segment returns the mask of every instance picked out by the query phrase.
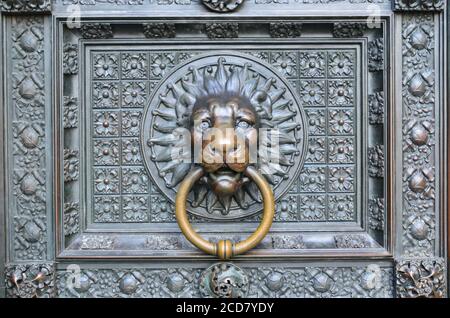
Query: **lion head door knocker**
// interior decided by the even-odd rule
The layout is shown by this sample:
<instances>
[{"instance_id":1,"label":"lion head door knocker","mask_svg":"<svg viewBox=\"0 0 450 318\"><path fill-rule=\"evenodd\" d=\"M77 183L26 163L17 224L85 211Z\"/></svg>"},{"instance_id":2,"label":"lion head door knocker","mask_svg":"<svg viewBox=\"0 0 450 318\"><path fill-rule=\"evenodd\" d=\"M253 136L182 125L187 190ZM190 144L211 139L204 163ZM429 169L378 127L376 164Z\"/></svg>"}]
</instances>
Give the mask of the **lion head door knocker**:
<instances>
[{"instance_id":1,"label":"lion head door knocker","mask_svg":"<svg viewBox=\"0 0 450 318\"><path fill-rule=\"evenodd\" d=\"M276 200L286 192L297 177L303 164L307 137L305 115L290 84L266 63L249 55L228 51L196 56L174 69L156 88L144 113L142 129L142 144L146 165L155 183L170 201L176 196L175 213L179 226L188 240L202 250L223 259L244 253L253 248L262 240L269 230L273 220ZM192 227L188 220L187 211L200 217L219 220L240 219L260 212L263 211L261 225L245 240L233 244L229 239L213 243L202 238Z\"/></svg>"}]
</instances>

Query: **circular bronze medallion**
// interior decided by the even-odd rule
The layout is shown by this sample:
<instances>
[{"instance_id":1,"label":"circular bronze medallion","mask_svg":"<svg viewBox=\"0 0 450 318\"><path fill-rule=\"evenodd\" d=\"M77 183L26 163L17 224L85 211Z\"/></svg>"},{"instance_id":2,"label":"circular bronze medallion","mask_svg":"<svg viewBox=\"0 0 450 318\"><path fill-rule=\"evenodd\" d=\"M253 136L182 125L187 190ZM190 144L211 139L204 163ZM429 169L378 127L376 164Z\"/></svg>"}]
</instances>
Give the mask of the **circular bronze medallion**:
<instances>
[{"instance_id":1,"label":"circular bronze medallion","mask_svg":"<svg viewBox=\"0 0 450 318\"><path fill-rule=\"evenodd\" d=\"M231 51L224 51L199 55L181 64L170 72L156 87L144 112L141 136L141 141L145 164L154 182L159 189L170 201L174 201L178 185L195 165L204 165L207 169L211 166L198 161L196 148L191 146L191 134L194 139L199 132L211 128L211 124L219 120L216 114L207 114L208 118L199 123L194 123L193 111L196 111L195 121L198 121L198 110L203 104L217 102L225 115L229 111L235 116L240 113L255 113L256 123L236 119L236 125L232 127L237 133L253 129L257 135L257 145L244 145L251 157L246 159L262 173L273 188L275 199L280 198L292 185L297 178L303 165L307 144L307 130L306 117L294 89L281 75L268 64L249 55ZM198 216L221 220L228 220L246 217L262 211L262 206L258 189L254 183L248 181L238 168L234 167L236 171L222 171L207 173L194 188L189 197L188 211ZM221 187L233 195L222 196L214 185L214 180L221 179ZM202 144L203 150L212 146ZM215 105L209 105L209 109Z\"/></svg>"}]
</instances>

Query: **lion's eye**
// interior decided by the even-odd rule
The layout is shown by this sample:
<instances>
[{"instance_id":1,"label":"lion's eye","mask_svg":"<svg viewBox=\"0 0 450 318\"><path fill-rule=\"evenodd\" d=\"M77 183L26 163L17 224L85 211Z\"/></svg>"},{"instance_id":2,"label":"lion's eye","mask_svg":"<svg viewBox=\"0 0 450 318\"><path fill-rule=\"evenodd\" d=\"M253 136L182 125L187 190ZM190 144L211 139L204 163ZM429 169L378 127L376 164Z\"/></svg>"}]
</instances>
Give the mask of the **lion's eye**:
<instances>
[{"instance_id":1,"label":"lion's eye","mask_svg":"<svg viewBox=\"0 0 450 318\"><path fill-rule=\"evenodd\" d=\"M240 128L244 128L245 129L250 127L251 126L250 123L246 122L248 121L241 120L237 122L236 127Z\"/></svg>"},{"instance_id":2,"label":"lion's eye","mask_svg":"<svg viewBox=\"0 0 450 318\"><path fill-rule=\"evenodd\" d=\"M210 128L210 124L209 121L203 121L199 124L201 125L199 126L201 130L205 130L209 128Z\"/></svg>"}]
</instances>

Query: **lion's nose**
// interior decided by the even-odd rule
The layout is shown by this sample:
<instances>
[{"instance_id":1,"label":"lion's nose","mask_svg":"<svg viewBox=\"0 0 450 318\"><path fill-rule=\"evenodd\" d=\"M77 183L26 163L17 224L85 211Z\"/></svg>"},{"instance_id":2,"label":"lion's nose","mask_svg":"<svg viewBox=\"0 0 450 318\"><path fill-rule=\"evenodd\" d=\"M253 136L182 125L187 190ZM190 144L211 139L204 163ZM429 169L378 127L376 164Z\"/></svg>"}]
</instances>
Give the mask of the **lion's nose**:
<instances>
[{"instance_id":1,"label":"lion's nose","mask_svg":"<svg viewBox=\"0 0 450 318\"><path fill-rule=\"evenodd\" d=\"M216 155L220 155L224 158L234 153L239 150L239 146L234 140L232 141L227 140L223 141L215 142L209 144L210 151Z\"/></svg>"}]
</instances>

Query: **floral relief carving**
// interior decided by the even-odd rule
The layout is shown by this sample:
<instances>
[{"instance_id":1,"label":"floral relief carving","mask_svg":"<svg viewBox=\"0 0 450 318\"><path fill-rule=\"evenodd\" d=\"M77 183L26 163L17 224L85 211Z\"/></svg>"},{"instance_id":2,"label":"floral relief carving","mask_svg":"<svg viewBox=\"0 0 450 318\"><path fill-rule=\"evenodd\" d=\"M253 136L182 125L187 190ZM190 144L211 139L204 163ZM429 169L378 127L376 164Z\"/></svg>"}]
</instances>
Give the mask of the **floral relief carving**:
<instances>
[{"instance_id":1,"label":"floral relief carving","mask_svg":"<svg viewBox=\"0 0 450 318\"><path fill-rule=\"evenodd\" d=\"M79 174L79 152L78 150L70 149L64 149L64 181L65 183L78 180Z\"/></svg>"},{"instance_id":2,"label":"floral relief carving","mask_svg":"<svg viewBox=\"0 0 450 318\"><path fill-rule=\"evenodd\" d=\"M103 39L112 38L113 36L113 31L110 23L83 23L80 30L81 32L81 36L86 39Z\"/></svg>"},{"instance_id":3,"label":"floral relief carving","mask_svg":"<svg viewBox=\"0 0 450 318\"><path fill-rule=\"evenodd\" d=\"M384 67L384 45L383 38L379 38L368 43L368 63L369 71L373 72L376 71L382 71Z\"/></svg>"},{"instance_id":4,"label":"floral relief carving","mask_svg":"<svg viewBox=\"0 0 450 318\"><path fill-rule=\"evenodd\" d=\"M354 153L353 138L349 138L328 138L329 144L329 162L334 163L353 163L354 159Z\"/></svg>"},{"instance_id":5,"label":"floral relief carving","mask_svg":"<svg viewBox=\"0 0 450 318\"><path fill-rule=\"evenodd\" d=\"M329 113L329 130L330 134L335 135L352 135L354 132L354 113L353 109L330 109L328 113Z\"/></svg>"},{"instance_id":6,"label":"floral relief carving","mask_svg":"<svg viewBox=\"0 0 450 318\"><path fill-rule=\"evenodd\" d=\"M104 250L112 249L114 248L115 240L115 239L109 236L105 235L83 235L81 239L81 243L80 248L83 250L93 250L106 249Z\"/></svg>"},{"instance_id":7,"label":"floral relief carving","mask_svg":"<svg viewBox=\"0 0 450 318\"><path fill-rule=\"evenodd\" d=\"M119 107L119 92L118 83L112 82L93 82L93 108L115 108Z\"/></svg>"},{"instance_id":8,"label":"floral relief carving","mask_svg":"<svg viewBox=\"0 0 450 318\"><path fill-rule=\"evenodd\" d=\"M303 24L302 23L284 22L278 22L274 23L270 23L269 26L269 33L272 38L292 38L299 37L301 36L302 28Z\"/></svg>"},{"instance_id":9,"label":"floral relief carving","mask_svg":"<svg viewBox=\"0 0 450 318\"><path fill-rule=\"evenodd\" d=\"M6 289L7 297L12 298L51 298L56 296L55 285L54 287L55 277L55 272L54 265L49 263L44 263L40 264L30 264L10 265L5 267L6 285Z\"/></svg>"},{"instance_id":10,"label":"floral relief carving","mask_svg":"<svg viewBox=\"0 0 450 318\"><path fill-rule=\"evenodd\" d=\"M245 273L248 278L248 297L254 298L317 297L350 297L379 298L393 297L393 270L388 267L381 267L376 264L371 264L367 266L359 266L335 268L323 267L270 267L266 266L254 267L245 267ZM94 297L135 297L139 298L154 297L174 298L183 297L200 297L198 283L204 268L176 268L170 267L149 269L145 268L127 268L121 269L99 268L82 268L80 275L80 285L71 287L67 283L72 272L64 270L58 271L57 288L61 297L73 297L77 298ZM155 240L151 239L152 245Z\"/></svg>"},{"instance_id":11,"label":"floral relief carving","mask_svg":"<svg viewBox=\"0 0 450 318\"><path fill-rule=\"evenodd\" d=\"M122 163L127 165L131 165L142 164L142 157L140 148L139 141L138 139L123 139L122 142Z\"/></svg>"},{"instance_id":12,"label":"floral relief carving","mask_svg":"<svg viewBox=\"0 0 450 318\"><path fill-rule=\"evenodd\" d=\"M94 140L94 165L119 165L119 153L120 155L119 141L115 139L113 140Z\"/></svg>"},{"instance_id":13,"label":"floral relief carving","mask_svg":"<svg viewBox=\"0 0 450 318\"><path fill-rule=\"evenodd\" d=\"M118 54L112 53L102 53L98 54L94 54L93 63L94 77L98 79L118 79L119 61Z\"/></svg>"},{"instance_id":14,"label":"floral relief carving","mask_svg":"<svg viewBox=\"0 0 450 318\"><path fill-rule=\"evenodd\" d=\"M236 38L238 37L239 29L239 24L234 22L229 22L227 23L209 23L205 24L205 32L208 37L208 38L213 39L232 38Z\"/></svg>"},{"instance_id":15,"label":"floral relief carving","mask_svg":"<svg viewBox=\"0 0 450 318\"><path fill-rule=\"evenodd\" d=\"M143 168L122 168L122 189L123 193L131 193L129 194L138 193L148 193L148 182L149 182L147 174Z\"/></svg>"},{"instance_id":16,"label":"floral relief carving","mask_svg":"<svg viewBox=\"0 0 450 318\"><path fill-rule=\"evenodd\" d=\"M322 221L326 219L326 195L300 195L300 219L303 221Z\"/></svg>"},{"instance_id":17,"label":"floral relief carving","mask_svg":"<svg viewBox=\"0 0 450 318\"><path fill-rule=\"evenodd\" d=\"M353 81L343 80L334 80L328 82L329 85L328 90L328 94L329 104L332 106L352 106L354 102L354 88Z\"/></svg>"},{"instance_id":18,"label":"floral relief carving","mask_svg":"<svg viewBox=\"0 0 450 318\"><path fill-rule=\"evenodd\" d=\"M182 248L182 242L180 238L176 236L166 236L162 237L158 235L159 236L150 236L146 238L145 247L149 249L156 250L178 250Z\"/></svg>"},{"instance_id":19,"label":"floral relief carving","mask_svg":"<svg viewBox=\"0 0 450 318\"><path fill-rule=\"evenodd\" d=\"M148 65L147 55L143 53L123 53L121 57L122 63L122 78L129 79L144 79L148 77L147 70L147 63Z\"/></svg>"},{"instance_id":20,"label":"floral relief carving","mask_svg":"<svg viewBox=\"0 0 450 318\"><path fill-rule=\"evenodd\" d=\"M68 236L79 233L80 229L80 225L79 204L78 202L65 202L63 211L64 215L64 221L63 219L64 227L64 236Z\"/></svg>"},{"instance_id":21,"label":"floral relief carving","mask_svg":"<svg viewBox=\"0 0 450 318\"><path fill-rule=\"evenodd\" d=\"M243 4L244 0L202 0L202 3L208 8L213 11L220 12L220 13L229 12L236 10L241 4Z\"/></svg>"},{"instance_id":22,"label":"floral relief carving","mask_svg":"<svg viewBox=\"0 0 450 318\"><path fill-rule=\"evenodd\" d=\"M342 51L335 51L330 53L329 52L328 61L328 75L331 77L340 77L338 78L347 77L354 77L354 53L350 52Z\"/></svg>"},{"instance_id":23,"label":"floral relief carving","mask_svg":"<svg viewBox=\"0 0 450 318\"><path fill-rule=\"evenodd\" d=\"M445 0L393 0L393 6L394 10L401 11L439 11L444 10L445 6Z\"/></svg>"},{"instance_id":24,"label":"floral relief carving","mask_svg":"<svg viewBox=\"0 0 450 318\"><path fill-rule=\"evenodd\" d=\"M367 26L363 23L345 22L337 22L339 23L334 23L333 28L333 36L337 38L342 38L359 37L363 36L364 32L365 31Z\"/></svg>"},{"instance_id":25,"label":"floral relief carving","mask_svg":"<svg viewBox=\"0 0 450 318\"><path fill-rule=\"evenodd\" d=\"M339 286L342 286L342 274L340 269L334 268L307 268L305 271L305 298L329 298L341 296L342 298L344 290Z\"/></svg>"},{"instance_id":26,"label":"floral relief carving","mask_svg":"<svg viewBox=\"0 0 450 318\"><path fill-rule=\"evenodd\" d=\"M321 167L311 166L309 167L305 166L300 176L300 183L301 187L300 192L325 192L325 188L326 178L325 174L326 172L326 167Z\"/></svg>"},{"instance_id":27,"label":"floral relief carving","mask_svg":"<svg viewBox=\"0 0 450 318\"><path fill-rule=\"evenodd\" d=\"M41 12L47 12L51 11L52 7L52 0L2 0L0 3L0 10L8 12L28 12L32 13Z\"/></svg>"},{"instance_id":28,"label":"floral relief carving","mask_svg":"<svg viewBox=\"0 0 450 318\"><path fill-rule=\"evenodd\" d=\"M121 217L120 210L120 197L114 196L105 196L101 197L97 196L94 199L94 221L100 223L119 222Z\"/></svg>"},{"instance_id":29,"label":"floral relief carving","mask_svg":"<svg viewBox=\"0 0 450 318\"><path fill-rule=\"evenodd\" d=\"M368 207L369 209L369 228L376 231L384 231L385 221L385 202L384 198L370 198Z\"/></svg>"},{"instance_id":30,"label":"floral relief carving","mask_svg":"<svg viewBox=\"0 0 450 318\"><path fill-rule=\"evenodd\" d=\"M122 135L125 136L133 137L135 136L139 136L140 128L140 124L142 116L142 112L138 111L124 111L122 114Z\"/></svg>"},{"instance_id":31,"label":"floral relief carving","mask_svg":"<svg viewBox=\"0 0 450 318\"><path fill-rule=\"evenodd\" d=\"M369 106L369 124L374 125L380 125L384 124L384 112L385 105L384 96L384 92L377 92L374 94L370 94L368 98Z\"/></svg>"},{"instance_id":32,"label":"floral relief carving","mask_svg":"<svg viewBox=\"0 0 450 318\"><path fill-rule=\"evenodd\" d=\"M63 49L63 73L67 75L74 75L78 73L78 46L79 45L75 44L65 43Z\"/></svg>"},{"instance_id":33,"label":"floral relief carving","mask_svg":"<svg viewBox=\"0 0 450 318\"><path fill-rule=\"evenodd\" d=\"M176 35L175 23L146 23L144 24L143 25L143 29L144 35L148 38L174 38Z\"/></svg>"},{"instance_id":34,"label":"floral relief carving","mask_svg":"<svg viewBox=\"0 0 450 318\"><path fill-rule=\"evenodd\" d=\"M50 142L51 134L47 134L47 127L51 118L47 111L47 106L50 99L46 94L46 84L49 75L45 73L46 67L46 60L43 53L49 42L45 32L45 19L40 15L16 15L7 21L9 31L4 40L8 67L4 76L11 80L4 83L8 92L4 104L5 117L4 130L6 135L5 146L9 151L5 166L10 175L5 184L8 190L8 202L14 203L8 205L8 227L10 231L11 248L8 258L10 262L31 260L36 261L45 260L48 256L47 242L49 237L47 229L48 202L50 202L46 172L49 168L48 146ZM23 12L40 10L41 1L2 1L1 4L6 11L13 11L19 9ZM30 293L33 286L27 283L23 290L30 288ZM35 5L37 10L31 10Z\"/></svg>"},{"instance_id":35,"label":"floral relief carving","mask_svg":"<svg viewBox=\"0 0 450 318\"><path fill-rule=\"evenodd\" d=\"M299 55L300 76L305 78L309 78L309 77L313 78L324 77L325 75L325 53L318 51L302 51Z\"/></svg>"},{"instance_id":36,"label":"floral relief carving","mask_svg":"<svg viewBox=\"0 0 450 318\"><path fill-rule=\"evenodd\" d=\"M309 136L325 135L326 125L326 118L325 114L326 114L325 110L319 109L306 109L305 111L308 119L309 129Z\"/></svg>"},{"instance_id":37,"label":"floral relief carving","mask_svg":"<svg viewBox=\"0 0 450 318\"><path fill-rule=\"evenodd\" d=\"M310 137L309 140L308 152L306 158L306 162L309 163L325 163L327 151L326 150L326 139L323 137Z\"/></svg>"},{"instance_id":38,"label":"floral relief carving","mask_svg":"<svg viewBox=\"0 0 450 318\"><path fill-rule=\"evenodd\" d=\"M119 168L94 168L94 192L100 194L114 194L119 193L119 183L120 185L119 176Z\"/></svg>"},{"instance_id":39,"label":"floral relief carving","mask_svg":"<svg viewBox=\"0 0 450 318\"><path fill-rule=\"evenodd\" d=\"M175 221L174 209L173 205L169 202L161 195L151 195L150 205L151 215L151 222L171 222Z\"/></svg>"},{"instance_id":40,"label":"floral relief carving","mask_svg":"<svg viewBox=\"0 0 450 318\"><path fill-rule=\"evenodd\" d=\"M141 196L124 196L123 199L123 220L126 222L148 222L149 218L148 211L148 201L147 197Z\"/></svg>"},{"instance_id":41,"label":"floral relief carving","mask_svg":"<svg viewBox=\"0 0 450 318\"><path fill-rule=\"evenodd\" d=\"M63 125L65 129L73 128L77 128L78 126L78 98L74 97L66 96L64 96L63 105Z\"/></svg>"},{"instance_id":42,"label":"floral relief carving","mask_svg":"<svg viewBox=\"0 0 450 318\"><path fill-rule=\"evenodd\" d=\"M164 76L169 70L175 66L175 55L171 53L156 53L154 54L150 54L150 68L151 74L153 78L160 78Z\"/></svg>"},{"instance_id":43,"label":"floral relief carving","mask_svg":"<svg viewBox=\"0 0 450 318\"><path fill-rule=\"evenodd\" d=\"M94 127L94 134L97 136L118 136L119 132L119 113L114 111L93 111Z\"/></svg>"},{"instance_id":44,"label":"floral relief carving","mask_svg":"<svg viewBox=\"0 0 450 318\"><path fill-rule=\"evenodd\" d=\"M343 194L345 195L329 195L328 199L329 209L328 213L329 213L328 219L335 221L349 221L354 219L354 195Z\"/></svg>"},{"instance_id":45,"label":"floral relief carving","mask_svg":"<svg viewBox=\"0 0 450 318\"><path fill-rule=\"evenodd\" d=\"M275 216L275 220L282 221L294 221L298 220L297 211L298 209L297 196L293 195L289 195L282 199L276 206Z\"/></svg>"},{"instance_id":46,"label":"floral relief carving","mask_svg":"<svg viewBox=\"0 0 450 318\"><path fill-rule=\"evenodd\" d=\"M337 235L334 237L337 249L338 248L344 248L348 249L359 248L368 248L372 245L370 241L365 235L355 234L347 234L345 235Z\"/></svg>"},{"instance_id":47,"label":"floral relief carving","mask_svg":"<svg viewBox=\"0 0 450 318\"><path fill-rule=\"evenodd\" d=\"M276 52L278 53L273 53L271 56L271 64L284 76L289 78L292 77L296 77L297 73L297 55L293 52Z\"/></svg>"},{"instance_id":48,"label":"floral relief carving","mask_svg":"<svg viewBox=\"0 0 450 318\"><path fill-rule=\"evenodd\" d=\"M329 167L329 190L335 192L333 191L340 192L350 192L354 191L354 167Z\"/></svg>"},{"instance_id":49,"label":"floral relief carving","mask_svg":"<svg viewBox=\"0 0 450 318\"><path fill-rule=\"evenodd\" d=\"M368 166L369 164L368 170L369 176L377 178L383 178L384 176L384 149L383 145L375 145L377 146L369 147L368 152Z\"/></svg>"},{"instance_id":50,"label":"floral relief carving","mask_svg":"<svg viewBox=\"0 0 450 318\"><path fill-rule=\"evenodd\" d=\"M272 236L271 241L272 239L272 248L277 249L303 249L305 248L305 244L303 241L303 237L300 235L280 235L276 236Z\"/></svg>"},{"instance_id":51,"label":"floral relief carving","mask_svg":"<svg viewBox=\"0 0 450 318\"><path fill-rule=\"evenodd\" d=\"M146 101L147 93L147 86L145 82L126 82L122 84L122 107L143 107Z\"/></svg>"},{"instance_id":52,"label":"floral relief carving","mask_svg":"<svg viewBox=\"0 0 450 318\"><path fill-rule=\"evenodd\" d=\"M300 80L300 95L304 106L325 106L325 81L312 81Z\"/></svg>"},{"instance_id":53,"label":"floral relief carving","mask_svg":"<svg viewBox=\"0 0 450 318\"><path fill-rule=\"evenodd\" d=\"M446 267L445 260L440 258L432 259L401 259L396 262L396 286L397 296L403 298L442 298L446 297Z\"/></svg>"}]
</instances>

